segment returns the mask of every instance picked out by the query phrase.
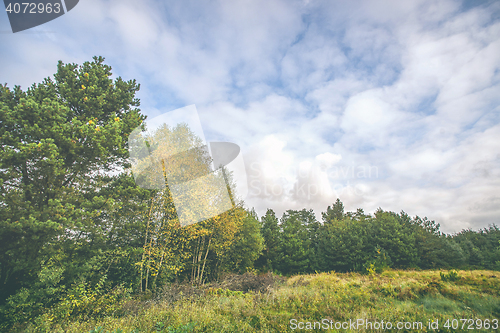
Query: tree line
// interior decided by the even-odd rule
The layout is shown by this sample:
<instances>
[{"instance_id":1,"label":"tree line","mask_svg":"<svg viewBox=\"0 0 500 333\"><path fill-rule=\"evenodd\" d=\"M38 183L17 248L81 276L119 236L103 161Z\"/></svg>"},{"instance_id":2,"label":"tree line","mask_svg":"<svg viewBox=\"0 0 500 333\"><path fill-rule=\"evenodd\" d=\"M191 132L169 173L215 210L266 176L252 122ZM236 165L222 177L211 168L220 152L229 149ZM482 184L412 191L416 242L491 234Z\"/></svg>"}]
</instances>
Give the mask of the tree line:
<instances>
[{"instance_id":1,"label":"tree line","mask_svg":"<svg viewBox=\"0 0 500 333\"><path fill-rule=\"evenodd\" d=\"M56 75L24 90L0 85L0 329L6 330L26 321L52 321L64 318L93 318L117 312L122 302L135 293L147 293L172 281L188 281L196 285L220 278L224 273L264 272L271 271L284 275L325 271L379 272L386 268L473 268L500 269L500 230L495 225L478 231L465 230L455 235L443 235L435 221L379 210L372 217L359 209L355 212L345 212L342 202L338 200L322 214L319 222L312 210L287 210L279 220L270 208L262 218L231 196L233 208L209 219L186 226L180 225L169 188L149 189L137 186L131 170L128 137L136 127L145 127L145 116L139 111L140 101L134 96L140 87L135 80L112 79L111 67L105 64L103 57L96 57L83 65L58 63ZM180 149L179 145L198 140L186 125L181 124L174 128L162 127L156 133L170 140L159 152ZM203 189L191 188L187 195L199 196ZM187 161L179 161L179 165L196 172ZM228 176L228 191L235 187Z\"/></svg>"},{"instance_id":2,"label":"tree line","mask_svg":"<svg viewBox=\"0 0 500 333\"><path fill-rule=\"evenodd\" d=\"M467 230L451 235L440 232L440 225L426 218L417 217L412 218L404 212L396 213L379 209L372 216L359 209L355 212L345 212L343 203L339 199L322 214L322 222L317 221L313 210L287 210L279 220L270 208L261 219L261 232L265 246L262 254L254 264L261 269L277 271L283 274L312 273L321 271L354 272L380 272L387 268L402 269L430 269L451 268L500 270L500 230L495 224L477 231Z\"/></svg>"}]
</instances>

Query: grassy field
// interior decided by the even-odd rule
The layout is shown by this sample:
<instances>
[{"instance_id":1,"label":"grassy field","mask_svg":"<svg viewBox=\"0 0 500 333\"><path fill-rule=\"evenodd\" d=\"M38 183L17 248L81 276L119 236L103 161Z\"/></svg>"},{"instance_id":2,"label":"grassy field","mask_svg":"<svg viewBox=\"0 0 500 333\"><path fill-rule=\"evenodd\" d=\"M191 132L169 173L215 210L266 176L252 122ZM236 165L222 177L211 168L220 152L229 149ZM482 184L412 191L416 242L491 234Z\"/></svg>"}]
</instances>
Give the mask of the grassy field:
<instances>
[{"instance_id":1,"label":"grassy field","mask_svg":"<svg viewBox=\"0 0 500 333\"><path fill-rule=\"evenodd\" d=\"M358 332L387 331L389 321L396 333L398 322L402 332L497 332L495 319L500 320L500 272L488 271L457 271L458 275L445 271L408 271L390 270L379 274L365 275L346 273L324 273L294 276L287 279L269 275L255 276L248 273L243 276L235 277L217 285L209 285L197 288L185 285L166 286L163 291L157 294L127 301L113 317L90 319L59 325L50 325L49 332L198 332L280 332L303 331ZM429 322L437 324L439 329L429 329ZM422 322L422 328L415 326L417 322Z\"/></svg>"}]
</instances>

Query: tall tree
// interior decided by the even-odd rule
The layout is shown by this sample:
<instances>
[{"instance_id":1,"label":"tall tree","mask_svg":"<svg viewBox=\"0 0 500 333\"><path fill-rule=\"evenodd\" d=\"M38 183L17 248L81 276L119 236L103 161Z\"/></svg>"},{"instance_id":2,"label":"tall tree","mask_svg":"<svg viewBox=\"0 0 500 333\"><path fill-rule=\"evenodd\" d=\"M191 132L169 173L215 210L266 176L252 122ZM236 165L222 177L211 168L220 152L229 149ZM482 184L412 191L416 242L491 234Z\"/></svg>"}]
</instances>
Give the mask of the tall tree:
<instances>
[{"instance_id":1,"label":"tall tree","mask_svg":"<svg viewBox=\"0 0 500 333\"><path fill-rule=\"evenodd\" d=\"M387 253L387 265L391 265L391 267L398 268L412 267L416 266L418 254L415 245L415 236L404 222L400 215L393 212L386 212L379 208L375 213L375 217L367 226L367 235L379 248Z\"/></svg>"},{"instance_id":2,"label":"tall tree","mask_svg":"<svg viewBox=\"0 0 500 333\"><path fill-rule=\"evenodd\" d=\"M236 207L232 194L232 175L223 169L212 173L210 165L212 161L201 139L185 124L180 124L173 128L163 125L156 129L147 133L135 132L132 136L133 147L138 150L147 148L148 152L133 153L134 172L137 181L147 186L164 186L159 192L158 202L152 201L148 215L143 256L139 264L144 287L155 286L159 275L163 274L163 278L179 273L188 266L188 258L191 258L191 280L195 283L202 283L208 270L214 271L214 267L208 267L206 263L211 262L215 265L234 242L235 235L242 226L245 214L241 207ZM215 254L216 260L210 260L209 253ZM150 285L149 276L155 277Z\"/></svg>"},{"instance_id":3,"label":"tall tree","mask_svg":"<svg viewBox=\"0 0 500 333\"><path fill-rule=\"evenodd\" d=\"M266 213L261 219L261 224L260 231L262 236L264 240L264 244L263 253L257 261L257 266L264 270L276 270L281 259L281 255L279 251L281 240L281 232L278 219L272 209L267 209Z\"/></svg>"},{"instance_id":4,"label":"tall tree","mask_svg":"<svg viewBox=\"0 0 500 333\"><path fill-rule=\"evenodd\" d=\"M325 224L331 224L336 222L334 221L342 221L345 215L344 212L344 206L342 202L341 202L339 198L338 197L336 201L332 206L328 206L326 212L322 212L322 218Z\"/></svg>"},{"instance_id":5,"label":"tall tree","mask_svg":"<svg viewBox=\"0 0 500 333\"><path fill-rule=\"evenodd\" d=\"M223 259L226 267L225 268L231 271L242 273L254 267L254 263L261 254L264 246L264 240L260 233L260 227L258 217L254 211L246 211L241 226L235 235L235 239L230 248Z\"/></svg>"},{"instance_id":6,"label":"tall tree","mask_svg":"<svg viewBox=\"0 0 500 333\"><path fill-rule=\"evenodd\" d=\"M13 89L0 85L0 280L3 284L0 293L0 304L22 287L30 287L39 277L41 262L62 250L70 256L77 253L91 255L86 249L93 244L102 244L110 232L111 216L120 209L121 204L116 197L103 195L117 182L110 172L128 167L128 136L145 118L138 108L140 101L134 97L140 86L133 80L125 81L120 77L111 80L111 67L105 65L103 57L94 57L93 62L86 62L81 66L59 62L53 79L47 77L42 83L33 85L24 92L18 85ZM73 267L76 271L84 266L73 263L66 271Z\"/></svg>"},{"instance_id":7,"label":"tall tree","mask_svg":"<svg viewBox=\"0 0 500 333\"><path fill-rule=\"evenodd\" d=\"M315 255L314 251L314 247L311 247L312 243L310 228L315 225L316 219L312 210L303 209L302 211L288 210L283 214L280 222L280 226L282 230L281 240L279 249L283 257L279 264L280 271L286 274L304 272L309 272Z\"/></svg>"}]
</instances>

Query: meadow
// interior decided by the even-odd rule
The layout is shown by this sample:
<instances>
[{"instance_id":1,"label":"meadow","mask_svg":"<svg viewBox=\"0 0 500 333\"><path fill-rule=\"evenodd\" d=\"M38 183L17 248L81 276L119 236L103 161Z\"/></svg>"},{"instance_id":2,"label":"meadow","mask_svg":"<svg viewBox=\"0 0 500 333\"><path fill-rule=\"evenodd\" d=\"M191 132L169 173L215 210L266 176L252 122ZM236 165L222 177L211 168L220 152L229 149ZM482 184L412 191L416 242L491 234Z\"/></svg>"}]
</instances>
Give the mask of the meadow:
<instances>
[{"instance_id":1,"label":"meadow","mask_svg":"<svg viewBox=\"0 0 500 333\"><path fill-rule=\"evenodd\" d=\"M52 332L128 333L149 332L281 332L304 331L355 332L388 331L388 321L396 332L495 332L500 318L500 272L481 270L468 271L410 270L387 270L380 274L337 273L333 272L291 276L287 278L269 274L259 276L249 273L227 279L221 282L198 287L184 284L169 284L156 293L146 293L124 301L114 315L99 319L83 318L79 321L44 325L31 325L25 332L45 330ZM429 323L438 324L438 329L429 329ZM396 329L398 322L402 329Z\"/></svg>"}]
</instances>

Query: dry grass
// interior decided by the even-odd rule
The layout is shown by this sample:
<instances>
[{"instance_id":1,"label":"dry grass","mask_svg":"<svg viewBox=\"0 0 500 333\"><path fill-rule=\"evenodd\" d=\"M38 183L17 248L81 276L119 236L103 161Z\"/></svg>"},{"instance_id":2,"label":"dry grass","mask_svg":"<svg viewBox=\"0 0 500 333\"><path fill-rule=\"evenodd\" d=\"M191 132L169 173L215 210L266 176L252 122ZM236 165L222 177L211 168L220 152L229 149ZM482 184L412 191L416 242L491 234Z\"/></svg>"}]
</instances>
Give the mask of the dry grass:
<instances>
[{"instance_id":1,"label":"dry grass","mask_svg":"<svg viewBox=\"0 0 500 333\"><path fill-rule=\"evenodd\" d=\"M269 274L257 276L252 274L228 276L224 281L201 287L185 285L166 285L161 292L149 299L134 299L124 305L119 316L111 317L98 321L69 323L54 325L51 332L87 332L96 327L102 327L105 332L290 332L290 319L307 322L325 319L336 321L355 320L360 318L395 322L404 321L421 321L426 326L429 320L439 320L442 324L449 318L500 319L500 273L491 271L458 271L459 280L452 282L441 280L440 271L406 271L390 270L378 275L363 275L352 273L339 274L333 272L294 276L287 279Z\"/></svg>"}]
</instances>

